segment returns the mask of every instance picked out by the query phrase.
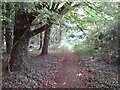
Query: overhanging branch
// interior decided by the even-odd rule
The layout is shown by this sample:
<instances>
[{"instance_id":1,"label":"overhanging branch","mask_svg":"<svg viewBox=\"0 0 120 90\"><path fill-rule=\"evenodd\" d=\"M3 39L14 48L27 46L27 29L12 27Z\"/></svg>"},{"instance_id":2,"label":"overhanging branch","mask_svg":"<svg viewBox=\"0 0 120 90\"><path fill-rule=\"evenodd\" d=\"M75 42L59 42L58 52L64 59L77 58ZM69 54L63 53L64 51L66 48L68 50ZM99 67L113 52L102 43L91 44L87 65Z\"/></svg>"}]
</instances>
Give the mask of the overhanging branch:
<instances>
[{"instance_id":1,"label":"overhanging branch","mask_svg":"<svg viewBox=\"0 0 120 90\"><path fill-rule=\"evenodd\" d=\"M47 29L51 27L51 24L47 24L43 26L32 31L30 31L30 37L34 36L46 30L49 30Z\"/></svg>"}]
</instances>

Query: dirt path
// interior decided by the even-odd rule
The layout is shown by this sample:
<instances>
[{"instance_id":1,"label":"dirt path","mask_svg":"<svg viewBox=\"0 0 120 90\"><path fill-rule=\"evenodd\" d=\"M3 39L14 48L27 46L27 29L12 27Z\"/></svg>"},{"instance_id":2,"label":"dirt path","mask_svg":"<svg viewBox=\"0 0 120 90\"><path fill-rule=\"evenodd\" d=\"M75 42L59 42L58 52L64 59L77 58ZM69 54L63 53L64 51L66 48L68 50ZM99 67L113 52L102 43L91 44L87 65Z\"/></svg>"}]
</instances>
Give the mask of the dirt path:
<instances>
[{"instance_id":1,"label":"dirt path","mask_svg":"<svg viewBox=\"0 0 120 90\"><path fill-rule=\"evenodd\" d=\"M85 68L80 61L81 61L79 57L77 56L75 52L71 51L67 52L61 53L52 53L46 56L39 56L35 58L34 59L34 61L33 60L33 59L30 59L32 62L33 66L35 62L35 64L38 71L39 70L43 72L46 77L45 77L47 81L48 81L51 86L49 87L56 88L87 88L92 86L92 81L90 84L90 80L89 76L92 76L88 74L91 74L87 72ZM54 67L50 66L48 63L48 62L51 63L55 63ZM42 70L43 63L45 64L46 60L47 62L43 69ZM55 74L53 76L49 75L50 73L51 72ZM37 67L37 65L39 61L39 65ZM41 59L42 61L42 62L40 61ZM45 68L45 66L46 67L46 71ZM47 72L48 74L48 75L46 74ZM49 70L47 70L48 69L49 67ZM52 69L54 70L51 70ZM42 71L43 70L45 71Z\"/></svg>"},{"instance_id":2,"label":"dirt path","mask_svg":"<svg viewBox=\"0 0 120 90\"><path fill-rule=\"evenodd\" d=\"M28 69L23 68L20 72L17 72L13 73L10 75L7 74L3 75L3 87L6 88L47 88L92 88L90 87L94 88L98 87L99 88L103 87L107 88L112 87L118 88L118 82L116 82L116 81L118 77L116 70L117 68L110 65L106 65L105 63L101 63L96 60L90 58L90 56L86 57L87 56L80 56L76 54L76 53L72 51L67 51L69 52L59 53L54 52L44 56L37 56L37 53L31 54L29 54L29 58L30 59L26 60L26 67L27 65ZM114 72L110 70L115 69L115 72ZM109 70L110 69L108 67L113 68ZM111 76L109 79L108 76ZM108 81L107 83L105 82ZM114 82L113 80L114 78Z\"/></svg>"},{"instance_id":3,"label":"dirt path","mask_svg":"<svg viewBox=\"0 0 120 90\"><path fill-rule=\"evenodd\" d=\"M80 58L73 52L65 52L67 53L62 53L61 56L57 56L59 57L63 57L61 58L60 58L58 63L57 68L58 74L56 76L55 81L56 79L56 83L55 87L58 88L82 88L86 87L86 88L90 86L90 83L88 82L86 77L84 77L88 74L84 69L82 64L81 66Z\"/></svg>"}]
</instances>

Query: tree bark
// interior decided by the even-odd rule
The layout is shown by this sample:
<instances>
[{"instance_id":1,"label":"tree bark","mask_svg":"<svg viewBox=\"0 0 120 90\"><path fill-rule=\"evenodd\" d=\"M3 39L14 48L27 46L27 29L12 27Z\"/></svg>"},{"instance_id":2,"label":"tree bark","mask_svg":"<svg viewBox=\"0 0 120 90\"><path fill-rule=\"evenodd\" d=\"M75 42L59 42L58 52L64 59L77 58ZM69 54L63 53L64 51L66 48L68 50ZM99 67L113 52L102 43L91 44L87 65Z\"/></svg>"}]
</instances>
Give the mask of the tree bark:
<instances>
[{"instance_id":1,"label":"tree bark","mask_svg":"<svg viewBox=\"0 0 120 90\"><path fill-rule=\"evenodd\" d=\"M49 29L45 31L44 42L42 50L41 55L45 55L48 54L48 48L50 36L50 33L51 29L49 27Z\"/></svg>"},{"instance_id":2,"label":"tree bark","mask_svg":"<svg viewBox=\"0 0 120 90\"><path fill-rule=\"evenodd\" d=\"M0 49L1 56L3 59L2 54L4 51L3 52L4 48L4 42L6 42L6 52L9 53L10 53L12 45L12 34L10 33L11 31L10 26L11 28L10 21L10 17L11 19L10 15L11 17L10 10L11 10L10 7L10 3L9 3L5 2L7 3L2 3L2 14L6 19L5 18L2 22L2 34L1 32L2 36L2 47L0 48L1 50ZM2 60L2 65L3 63L2 67L2 70L8 70L8 62L5 61L7 60Z\"/></svg>"},{"instance_id":3,"label":"tree bark","mask_svg":"<svg viewBox=\"0 0 120 90\"><path fill-rule=\"evenodd\" d=\"M29 36L31 37L36 35L46 30L48 30L48 27L49 29L52 25L51 19L49 18L48 17L47 23L41 27L36 29L29 32Z\"/></svg>"},{"instance_id":4,"label":"tree bark","mask_svg":"<svg viewBox=\"0 0 120 90\"><path fill-rule=\"evenodd\" d=\"M62 30L58 29L56 32L56 37L55 41L56 39L56 44L60 43L61 42L62 34Z\"/></svg>"},{"instance_id":5,"label":"tree bark","mask_svg":"<svg viewBox=\"0 0 120 90\"><path fill-rule=\"evenodd\" d=\"M36 14L31 12L31 13L26 12L24 8L24 6L28 3L20 2L19 3L15 3L16 9L15 14L15 18L14 33L13 45L11 53L10 61L8 61L9 63L10 71L17 71L21 70L22 66L26 65L25 64L25 60L27 57L28 47L29 39L33 36L38 34L43 31L48 29L52 24L51 22L51 18L48 18L47 20L47 24L46 24L39 28L32 31L30 31L30 28L31 24L36 17L37 16Z\"/></svg>"},{"instance_id":6,"label":"tree bark","mask_svg":"<svg viewBox=\"0 0 120 90\"><path fill-rule=\"evenodd\" d=\"M10 67L10 71L17 71L21 70L22 66L26 65L25 64L25 60L27 56L28 49L28 45L30 37L31 37L40 33L45 30L46 30L52 25L49 21L48 19L48 23L41 27L32 31L30 31L30 26L32 22L35 18L32 14L28 13L25 13L21 11L18 11L14 14L16 14L15 17L15 23L14 32L13 47L11 52L11 56L9 65Z\"/></svg>"},{"instance_id":7,"label":"tree bark","mask_svg":"<svg viewBox=\"0 0 120 90\"><path fill-rule=\"evenodd\" d=\"M6 39L6 52L9 53L11 52L12 46L12 32L10 28L6 28L5 41Z\"/></svg>"},{"instance_id":8,"label":"tree bark","mask_svg":"<svg viewBox=\"0 0 120 90\"><path fill-rule=\"evenodd\" d=\"M62 39L62 35L61 24L59 27L59 32L58 30L59 34L58 36L59 38L58 39L58 43L60 43Z\"/></svg>"},{"instance_id":9,"label":"tree bark","mask_svg":"<svg viewBox=\"0 0 120 90\"><path fill-rule=\"evenodd\" d=\"M9 53L11 52L12 46L12 31L11 26L13 25L10 25L11 14L10 16L11 13L10 12L11 8L10 10L10 3L5 3L5 8L6 10L5 15L8 20L6 20L5 27L5 33L6 47L6 52Z\"/></svg>"},{"instance_id":10,"label":"tree bark","mask_svg":"<svg viewBox=\"0 0 120 90\"><path fill-rule=\"evenodd\" d=\"M2 56L2 32L1 34L2 31L0 31L0 59L4 58ZM1 26L0 29L1 30Z\"/></svg>"},{"instance_id":11,"label":"tree bark","mask_svg":"<svg viewBox=\"0 0 120 90\"><path fill-rule=\"evenodd\" d=\"M42 31L40 34L40 44L39 51L42 47L43 43L42 44L43 40Z\"/></svg>"},{"instance_id":12,"label":"tree bark","mask_svg":"<svg viewBox=\"0 0 120 90\"><path fill-rule=\"evenodd\" d=\"M31 22L36 18L34 17L33 19L31 15L28 15L28 13L25 13L19 10L15 13L15 22L14 33L13 46L11 54L10 65L10 70L12 71L16 71L20 70L22 66L24 63L23 64L24 59L26 59L27 53L28 49L27 51L29 39L30 37L29 38L29 33L28 33L30 29L30 26Z\"/></svg>"}]
</instances>

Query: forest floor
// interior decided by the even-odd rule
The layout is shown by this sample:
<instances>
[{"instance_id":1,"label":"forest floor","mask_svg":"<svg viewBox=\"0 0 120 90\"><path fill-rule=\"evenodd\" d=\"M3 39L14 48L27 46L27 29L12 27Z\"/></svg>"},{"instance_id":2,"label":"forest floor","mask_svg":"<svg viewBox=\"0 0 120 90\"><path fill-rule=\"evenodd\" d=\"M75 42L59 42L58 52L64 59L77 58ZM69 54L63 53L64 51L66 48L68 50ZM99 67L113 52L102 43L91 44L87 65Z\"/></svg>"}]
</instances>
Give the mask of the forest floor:
<instances>
[{"instance_id":1,"label":"forest floor","mask_svg":"<svg viewBox=\"0 0 120 90\"><path fill-rule=\"evenodd\" d=\"M109 64L101 60L98 60L94 58L91 56L85 55L81 55L77 54L73 51L67 51L65 52L52 52L49 54L44 56L40 56L36 54L38 53L30 53L28 57L29 59L25 61L28 68L28 69L25 68L18 72L16 72L9 74L3 73L3 81L2 79L3 84L3 88L45 88L109 88L120 89L120 87L118 81L119 75L118 70L118 66L115 64Z\"/></svg>"}]
</instances>

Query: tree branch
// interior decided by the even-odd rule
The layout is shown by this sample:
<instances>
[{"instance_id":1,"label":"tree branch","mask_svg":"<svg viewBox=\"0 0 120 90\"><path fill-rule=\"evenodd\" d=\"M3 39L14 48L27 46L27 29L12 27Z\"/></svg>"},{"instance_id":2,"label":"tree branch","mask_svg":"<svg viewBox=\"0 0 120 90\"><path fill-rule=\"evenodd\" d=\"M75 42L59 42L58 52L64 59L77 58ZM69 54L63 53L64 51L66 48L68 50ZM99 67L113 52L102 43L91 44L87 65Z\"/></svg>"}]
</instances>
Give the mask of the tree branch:
<instances>
[{"instance_id":1,"label":"tree branch","mask_svg":"<svg viewBox=\"0 0 120 90\"><path fill-rule=\"evenodd\" d=\"M49 18L47 23L48 24L46 24L41 27L36 29L29 32L30 37L34 36L44 31L49 29L52 25L52 22L51 24L50 19Z\"/></svg>"}]
</instances>

